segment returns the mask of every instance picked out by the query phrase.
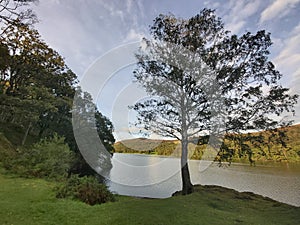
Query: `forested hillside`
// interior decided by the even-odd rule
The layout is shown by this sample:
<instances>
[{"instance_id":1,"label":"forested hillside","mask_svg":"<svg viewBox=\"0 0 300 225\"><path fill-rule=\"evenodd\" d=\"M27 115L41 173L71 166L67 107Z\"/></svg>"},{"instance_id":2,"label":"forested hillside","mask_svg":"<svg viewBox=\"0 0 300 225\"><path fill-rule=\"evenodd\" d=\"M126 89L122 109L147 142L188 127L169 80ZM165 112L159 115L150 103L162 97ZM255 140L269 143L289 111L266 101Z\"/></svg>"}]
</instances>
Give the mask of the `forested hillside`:
<instances>
[{"instance_id":1,"label":"forested hillside","mask_svg":"<svg viewBox=\"0 0 300 225\"><path fill-rule=\"evenodd\" d=\"M218 161L222 156L224 161L249 161L249 156L252 161L279 161L300 162L300 124L279 129L275 132L269 131L245 134L239 136L228 134L225 138L219 154L216 158ZM179 141L165 140L155 140L140 138L142 139L132 139L118 142L114 144L115 152L122 153L136 153L162 155L171 155L176 157L180 157L181 147ZM193 159L201 159L203 152L207 147L207 142L209 141L209 137L200 137L198 141L193 140L189 145L189 156ZM242 147L247 149L246 151L241 151ZM242 142L242 144L237 144L237 141Z\"/></svg>"},{"instance_id":2,"label":"forested hillside","mask_svg":"<svg viewBox=\"0 0 300 225\"><path fill-rule=\"evenodd\" d=\"M12 161L5 161L6 165L17 163L24 158L24 154L33 154L30 150L34 144L41 142L51 142L56 136L59 144L62 139L74 155L71 165L70 172L82 174L89 174L94 173L84 161L78 148L74 137L72 125L72 110L78 110L77 115L82 112L91 108L95 109L95 118L96 128L100 138L106 147L111 151L111 143L115 142L112 134L113 128L112 123L97 110L96 106L93 102L90 94L82 91L78 85L77 75L66 65L64 58L44 41L39 33L33 25L37 19L30 9L26 11L17 11L22 10L22 6L27 7L28 3L14 3L16 8L10 8L8 2L1 2L0 33L0 131L1 135L0 146L0 154L9 155ZM78 100L81 102L80 109L72 109L75 92L77 90ZM3 161L5 157L1 157L0 162Z\"/></svg>"}]
</instances>

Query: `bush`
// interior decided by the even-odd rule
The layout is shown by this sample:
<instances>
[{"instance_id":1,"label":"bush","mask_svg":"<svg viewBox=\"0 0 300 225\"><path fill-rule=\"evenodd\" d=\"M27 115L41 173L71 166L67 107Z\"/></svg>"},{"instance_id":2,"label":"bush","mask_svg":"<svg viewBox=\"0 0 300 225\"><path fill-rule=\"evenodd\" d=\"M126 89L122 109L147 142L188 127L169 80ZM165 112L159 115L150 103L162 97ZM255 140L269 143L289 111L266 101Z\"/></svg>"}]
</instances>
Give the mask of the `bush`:
<instances>
[{"instance_id":1,"label":"bush","mask_svg":"<svg viewBox=\"0 0 300 225\"><path fill-rule=\"evenodd\" d=\"M19 174L25 176L33 177L48 178L58 180L65 178L73 160L73 154L69 148L67 144L64 143L64 138L54 134L54 137L50 139L44 139L39 142L35 144L30 148L25 148L19 149L18 156L14 162L15 166L14 171Z\"/></svg>"},{"instance_id":2,"label":"bush","mask_svg":"<svg viewBox=\"0 0 300 225\"><path fill-rule=\"evenodd\" d=\"M0 162L2 166L6 169L10 170L13 167L12 160L15 159L17 153L14 147L13 146L5 136L1 133L0 134Z\"/></svg>"},{"instance_id":3,"label":"bush","mask_svg":"<svg viewBox=\"0 0 300 225\"><path fill-rule=\"evenodd\" d=\"M107 188L104 184L99 183L99 181L94 177L90 176L86 176L80 177L77 175L72 175L66 182L63 186L57 188L57 192L56 197L59 198L68 198L77 199L90 205L92 205L104 203L109 201L113 201L115 200L113 195Z\"/></svg>"}]
</instances>

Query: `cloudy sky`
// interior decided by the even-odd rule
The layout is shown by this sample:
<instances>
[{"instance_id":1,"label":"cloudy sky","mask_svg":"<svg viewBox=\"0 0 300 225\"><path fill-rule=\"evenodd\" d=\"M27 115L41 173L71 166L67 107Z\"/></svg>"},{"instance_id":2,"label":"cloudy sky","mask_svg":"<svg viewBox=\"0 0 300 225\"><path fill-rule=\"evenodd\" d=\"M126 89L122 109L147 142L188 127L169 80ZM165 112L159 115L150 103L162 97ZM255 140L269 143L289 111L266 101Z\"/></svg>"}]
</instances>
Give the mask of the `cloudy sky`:
<instances>
[{"instance_id":1,"label":"cloudy sky","mask_svg":"<svg viewBox=\"0 0 300 225\"><path fill-rule=\"evenodd\" d=\"M99 85L97 96L93 96L97 101L99 108L104 114L112 119L117 131L117 139L131 138L126 133L128 129L128 121L132 112L127 110L127 105L145 96L143 92L139 92L130 84L132 67L130 55L123 54L122 59L118 59L119 64L113 65L111 69L103 69L103 62L114 63L117 53L130 52L135 46L130 44L136 42L149 35L148 29L155 17L161 14L171 13L182 18L188 18L197 14L202 8L210 8L215 9L218 16L222 18L226 28L236 34L241 34L247 31L254 32L264 29L270 32L274 44L271 49L271 59L284 77L282 81L284 85L290 87L294 94L298 92L300 85L300 0L218 0L214 1L204 0L99 0L40 0L35 9L40 21L36 26L45 41L62 55L71 69L76 73L80 80L95 77L94 84L104 80L97 80L95 72L98 68L98 76L106 76L105 85ZM300 108L299 103L296 109L298 115L294 120L300 123ZM103 75L103 71L114 73ZM123 46L129 46L128 52ZM124 109L119 109L122 102ZM90 76L93 69L94 74Z\"/></svg>"}]
</instances>

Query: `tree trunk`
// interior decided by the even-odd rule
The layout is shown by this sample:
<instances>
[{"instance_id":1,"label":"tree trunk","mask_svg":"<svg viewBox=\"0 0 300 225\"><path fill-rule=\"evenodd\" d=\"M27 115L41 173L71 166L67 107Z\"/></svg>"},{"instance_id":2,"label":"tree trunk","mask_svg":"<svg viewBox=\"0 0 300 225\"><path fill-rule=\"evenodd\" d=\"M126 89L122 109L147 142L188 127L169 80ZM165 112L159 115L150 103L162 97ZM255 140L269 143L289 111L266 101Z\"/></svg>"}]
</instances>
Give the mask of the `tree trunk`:
<instances>
[{"instance_id":1,"label":"tree trunk","mask_svg":"<svg viewBox=\"0 0 300 225\"><path fill-rule=\"evenodd\" d=\"M181 143L182 147L181 162L181 168L182 188L182 195L192 194L193 190L193 186L191 182L188 164L188 135L187 130L188 132L187 122L187 118L186 111L187 113L186 106L186 97L184 93L181 97L181 114L182 118L181 131Z\"/></svg>"},{"instance_id":2,"label":"tree trunk","mask_svg":"<svg viewBox=\"0 0 300 225\"><path fill-rule=\"evenodd\" d=\"M187 138L183 138L182 143L182 147L181 164L181 168L182 186L182 195L185 195L190 194L194 191L193 186L191 182L189 170L187 158L188 158L188 142Z\"/></svg>"},{"instance_id":3,"label":"tree trunk","mask_svg":"<svg viewBox=\"0 0 300 225\"><path fill-rule=\"evenodd\" d=\"M21 145L23 146L25 144L27 137L29 133L29 131L32 125L32 123L30 122L25 132Z\"/></svg>"}]
</instances>

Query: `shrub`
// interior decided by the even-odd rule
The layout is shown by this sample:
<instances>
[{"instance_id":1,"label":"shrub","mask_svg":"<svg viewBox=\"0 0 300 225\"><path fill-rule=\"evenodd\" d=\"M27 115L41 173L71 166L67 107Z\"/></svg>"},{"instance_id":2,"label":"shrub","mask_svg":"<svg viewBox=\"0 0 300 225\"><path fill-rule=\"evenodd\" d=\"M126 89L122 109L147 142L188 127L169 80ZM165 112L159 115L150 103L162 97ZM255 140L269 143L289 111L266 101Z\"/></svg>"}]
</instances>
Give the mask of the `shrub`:
<instances>
[{"instance_id":1,"label":"shrub","mask_svg":"<svg viewBox=\"0 0 300 225\"><path fill-rule=\"evenodd\" d=\"M2 166L6 169L10 170L12 167L13 166L12 161L16 156L17 153L14 147L13 146L5 136L1 133L0 134L0 162Z\"/></svg>"},{"instance_id":2,"label":"shrub","mask_svg":"<svg viewBox=\"0 0 300 225\"><path fill-rule=\"evenodd\" d=\"M77 199L90 205L92 205L104 203L109 201L113 201L115 200L113 195L107 188L104 184L99 183L99 181L94 177L90 176L86 176L80 177L77 175L72 175L66 182L64 185L58 188L57 189L56 197L59 198L68 198Z\"/></svg>"},{"instance_id":3,"label":"shrub","mask_svg":"<svg viewBox=\"0 0 300 225\"><path fill-rule=\"evenodd\" d=\"M32 177L48 178L52 179L59 180L67 176L67 173L70 168L71 164L73 160L73 154L69 148L67 144L64 143L64 138L54 134L54 137L50 139L43 139L38 143L34 144L31 148L25 148L19 149L18 156L15 162L15 166L14 170L21 175L26 176Z\"/></svg>"}]
</instances>

